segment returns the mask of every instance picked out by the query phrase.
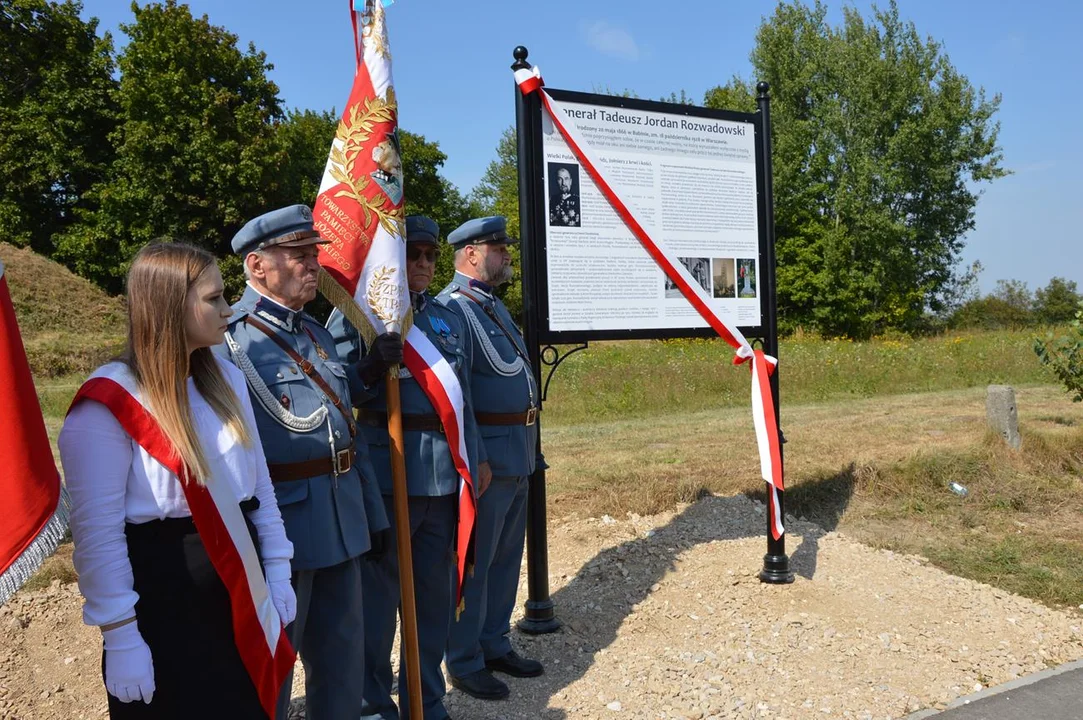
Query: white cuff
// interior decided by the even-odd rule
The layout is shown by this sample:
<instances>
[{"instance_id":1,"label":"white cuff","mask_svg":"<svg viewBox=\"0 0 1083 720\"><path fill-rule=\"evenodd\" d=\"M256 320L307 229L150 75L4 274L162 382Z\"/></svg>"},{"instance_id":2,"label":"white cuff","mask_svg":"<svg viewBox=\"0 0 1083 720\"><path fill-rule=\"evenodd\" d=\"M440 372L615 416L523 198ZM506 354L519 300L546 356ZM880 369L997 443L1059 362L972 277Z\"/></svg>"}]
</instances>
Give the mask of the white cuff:
<instances>
[{"instance_id":1,"label":"white cuff","mask_svg":"<svg viewBox=\"0 0 1083 720\"><path fill-rule=\"evenodd\" d=\"M289 561L285 560L273 560L264 564L266 582L271 583L291 579L291 566Z\"/></svg>"}]
</instances>

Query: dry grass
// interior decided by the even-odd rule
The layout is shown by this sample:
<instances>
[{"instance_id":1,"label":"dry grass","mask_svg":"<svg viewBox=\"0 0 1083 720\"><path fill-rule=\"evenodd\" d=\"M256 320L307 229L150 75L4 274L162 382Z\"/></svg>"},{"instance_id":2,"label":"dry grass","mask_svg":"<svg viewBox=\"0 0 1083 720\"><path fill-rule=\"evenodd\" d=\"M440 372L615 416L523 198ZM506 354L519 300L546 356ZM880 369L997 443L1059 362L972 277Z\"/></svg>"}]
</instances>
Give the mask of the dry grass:
<instances>
[{"instance_id":1,"label":"dry grass","mask_svg":"<svg viewBox=\"0 0 1083 720\"><path fill-rule=\"evenodd\" d=\"M1083 487L1078 474L1083 465L1083 406L1071 403L1057 387L1037 386L1016 389L1024 447L1014 453L985 428L983 390L930 393L786 408L783 417L787 475L786 512L837 529L874 546L925 555L944 569L1056 605L1083 603ZM748 411L726 410L673 415L653 421L626 421L544 429L551 516L651 514L710 492L724 495L744 492L762 498L762 486ZM970 488L968 498L958 498L945 487L952 479Z\"/></svg>"},{"instance_id":2,"label":"dry grass","mask_svg":"<svg viewBox=\"0 0 1083 720\"><path fill-rule=\"evenodd\" d=\"M58 580L63 584L77 581L77 576L72 563L73 546L69 539L60 545L56 552L44 561L43 565L37 572L23 587L28 590L35 590L47 588L54 580Z\"/></svg>"}]
</instances>

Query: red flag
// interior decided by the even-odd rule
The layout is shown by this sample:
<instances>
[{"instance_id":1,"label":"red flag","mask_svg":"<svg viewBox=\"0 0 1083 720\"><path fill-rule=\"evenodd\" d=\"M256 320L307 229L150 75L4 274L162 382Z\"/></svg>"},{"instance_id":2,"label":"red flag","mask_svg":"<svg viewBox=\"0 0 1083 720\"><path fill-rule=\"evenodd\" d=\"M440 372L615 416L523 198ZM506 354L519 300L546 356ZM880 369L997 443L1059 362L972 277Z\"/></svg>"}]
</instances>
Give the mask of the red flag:
<instances>
[{"instance_id":1,"label":"red flag","mask_svg":"<svg viewBox=\"0 0 1083 720\"><path fill-rule=\"evenodd\" d=\"M448 432L449 449L460 478L456 548L459 596L460 602L464 578L473 562L476 509L475 492L467 455L463 393L453 370L424 334L406 321L410 306L408 283L405 276L405 245L403 176L397 136L398 118L384 10L381 0L365 0L352 14L358 63L354 82L332 145L314 210L314 228L331 243L320 246L321 277L319 290L339 309L369 343L378 333L405 330L404 363L426 394Z\"/></svg>"},{"instance_id":2,"label":"red flag","mask_svg":"<svg viewBox=\"0 0 1083 720\"><path fill-rule=\"evenodd\" d=\"M6 602L57 548L67 529L68 513L67 495L63 492L15 315L2 262L0 262L0 406L12 421L7 422L0 438L0 503L3 509L0 515L0 604Z\"/></svg>"}]
</instances>

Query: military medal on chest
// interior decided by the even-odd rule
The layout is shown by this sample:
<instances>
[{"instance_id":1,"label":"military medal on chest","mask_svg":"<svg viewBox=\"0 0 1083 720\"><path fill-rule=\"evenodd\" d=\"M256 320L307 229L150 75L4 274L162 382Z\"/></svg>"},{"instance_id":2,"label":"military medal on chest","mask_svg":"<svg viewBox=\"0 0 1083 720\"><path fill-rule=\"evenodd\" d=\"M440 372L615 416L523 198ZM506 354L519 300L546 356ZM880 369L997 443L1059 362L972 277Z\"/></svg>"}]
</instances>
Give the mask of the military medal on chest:
<instances>
[{"instance_id":1,"label":"military medal on chest","mask_svg":"<svg viewBox=\"0 0 1083 720\"><path fill-rule=\"evenodd\" d=\"M328 353L324 350L311 332L305 327L305 332L313 343L316 353L320 359L326 361L329 357Z\"/></svg>"}]
</instances>

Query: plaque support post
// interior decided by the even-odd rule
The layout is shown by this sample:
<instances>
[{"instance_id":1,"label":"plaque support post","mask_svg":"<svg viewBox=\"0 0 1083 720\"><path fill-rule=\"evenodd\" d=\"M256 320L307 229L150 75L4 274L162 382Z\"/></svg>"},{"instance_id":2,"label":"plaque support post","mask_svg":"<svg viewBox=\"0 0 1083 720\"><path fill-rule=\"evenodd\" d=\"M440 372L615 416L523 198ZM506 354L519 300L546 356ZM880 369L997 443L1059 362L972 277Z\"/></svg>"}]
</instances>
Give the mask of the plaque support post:
<instances>
[{"instance_id":1,"label":"plaque support post","mask_svg":"<svg viewBox=\"0 0 1083 720\"><path fill-rule=\"evenodd\" d=\"M776 276L775 237L773 198L773 178L769 83L762 81L757 86L758 93L757 102L761 120L761 152L763 157L765 205L765 215L766 251L763 259L765 267L760 267L760 289L765 293L767 302L766 332L763 342L765 353L778 358L778 338ZM785 549L785 533L775 540L772 531L772 519L767 512L767 550L759 576L762 582L774 584L792 583L794 578ZM777 365L770 378L776 424L778 429L780 461L784 470L783 449L784 440L781 432L779 386L779 370ZM778 490L778 513L784 518L784 492ZM769 483L766 489L769 494L773 490Z\"/></svg>"},{"instance_id":2,"label":"plaque support post","mask_svg":"<svg viewBox=\"0 0 1083 720\"><path fill-rule=\"evenodd\" d=\"M541 110L537 95L526 96L515 86L520 233L524 319L524 339L539 393L541 386L541 356L539 333L541 320L537 300L538 245L544 231L538 220L537 187L539 172L534 163L535 121ZM528 594L524 616L516 625L521 631L530 634L542 634L554 632L560 628L549 590L547 532L546 477L544 468L539 466L530 478L527 511L526 547L528 576ZM512 70L529 69L527 48L520 46L514 48ZM539 428L536 455L541 458L541 433ZM540 396L537 400L540 411L542 400Z\"/></svg>"}]
</instances>

